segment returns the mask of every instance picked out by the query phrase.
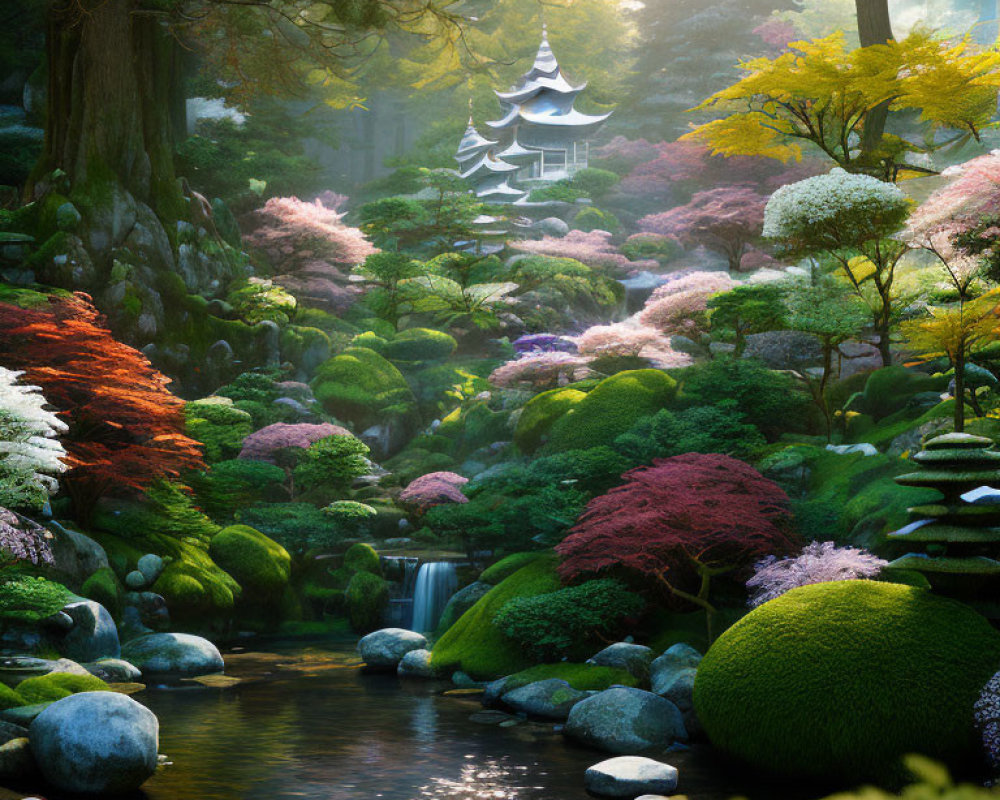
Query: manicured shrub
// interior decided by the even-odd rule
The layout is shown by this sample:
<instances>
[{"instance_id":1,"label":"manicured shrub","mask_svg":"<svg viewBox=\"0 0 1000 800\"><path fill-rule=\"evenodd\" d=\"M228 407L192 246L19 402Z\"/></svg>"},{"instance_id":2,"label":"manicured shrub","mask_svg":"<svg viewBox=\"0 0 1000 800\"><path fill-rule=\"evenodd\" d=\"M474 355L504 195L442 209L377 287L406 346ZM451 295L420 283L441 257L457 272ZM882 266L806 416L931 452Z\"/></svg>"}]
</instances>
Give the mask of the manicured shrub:
<instances>
[{"instance_id":1,"label":"manicured shrub","mask_svg":"<svg viewBox=\"0 0 1000 800\"><path fill-rule=\"evenodd\" d=\"M50 702L64 698L76 693L94 691L109 691L108 685L101 679L91 675L82 675L56 672L23 680L16 686L16 692L23 700L26 705Z\"/></svg>"},{"instance_id":2,"label":"manicured shrub","mask_svg":"<svg viewBox=\"0 0 1000 800\"><path fill-rule=\"evenodd\" d=\"M547 553L513 573L492 589L454 623L436 643L432 651L432 666L446 672L460 669L476 678L493 678L517 672L531 666L531 660L520 648L512 647L511 643L493 623L495 615L508 602L517 597L529 597L554 591L562 587L555 573L555 557Z\"/></svg>"},{"instance_id":3,"label":"manicured shrub","mask_svg":"<svg viewBox=\"0 0 1000 800\"><path fill-rule=\"evenodd\" d=\"M380 577L382 573L381 561L377 552L371 545L364 543L356 543L349 548L345 554L344 561L344 568L352 573L357 572L367 572Z\"/></svg>"},{"instance_id":4,"label":"manicured shrub","mask_svg":"<svg viewBox=\"0 0 1000 800\"><path fill-rule=\"evenodd\" d=\"M578 230L587 231L601 230L616 233L621 225L618 218L612 213L593 207L587 207L578 212L573 219L573 227Z\"/></svg>"},{"instance_id":5,"label":"manicured shrub","mask_svg":"<svg viewBox=\"0 0 1000 800\"><path fill-rule=\"evenodd\" d=\"M1000 665L1000 636L984 619L965 606L914 587L867 581L847 581L817 584L795 589L757 608L725 632L708 651L697 672L694 699L698 718L715 746L755 766L790 776L824 777L857 781L884 779L896 769L901 756L914 752L955 764L977 752L972 710L981 690Z\"/></svg>"},{"instance_id":6,"label":"manicured shrub","mask_svg":"<svg viewBox=\"0 0 1000 800\"><path fill-rule=\"evenodd\" d=\"M615 635L624 620L638 615L645 603L618 581L609 579L598 579L544 594L512 599L503 606L493 619L493 624L534 659L583 658L604 640Z\"/></svg>"},{"instance_id":7,"label":"manicured shrub","mask_svg":"<svg viewBox=\"0 0 1000 800\"><path fill-rule=\"evenodd\" d=\"M187 434L204 445L205 458L208 464L236 457L242 448L243 440L253 432L253 419L250 414L236 407L231 398L221 397L209 397L201 400L188 402L185 406L185 421Z\"/></svg>"},{"instance_id":8,"label":"manicured shrub","mask_svg":"<svg viewBox=\"0 0 1000 800\"><path fill-rule=\"evenodd\" d=\"M400 493L398 500L404 507L408 507L421 514L435 506L451 503L467 503L468 499L463 493L461 487L468 483L468 479L456 473L447 471L440 471L423 475L415 479Z\"/></svg>"},{"instance_id":9,"label":"manicured shrub","mask_svg":"<svg viewBox=\"0 0 1000 800\"><path fill-rule=\"evenodd\" d=\"M414 362L444 360L453 354L457 347L457 342L450 334L437 330L425 328L412 328L400 332L379 351L390 361Z\"/></svg>"},{"instance_id":10,"label":"manicured shrub","mask_svg":"<svg viewBox=\"0 0 1000 800\"><path fill-rule=\"evenodd\" d=\"M0 582L0 619L12 622L36 622L57 613L70 600L70 593L62 584L39 577L20 575Z\"/></svg>"},{"instance_id":11,"label":"manicured shrub","mask_svg":"<svg viewBox=\"0 0 1000 800\"><path fill-rule=\"evenodd\" d=\"M850 407L870 415L877 421L904 408L909 398L916 394L930 391L943 392L947 387L948 379L929 375L894 364L871 373L860 396L851 403Z\"/></svg>"},{"instance_id":12,"label":"manicured shrub","mask_svg":"<svg viewBox=\"0 0 1000 800\"><path fill-rule=\"evenodd\" d=\"M305 450L294 469L294 476L297 486L304 490L319 489L335 493L347 490L355 479L369 473L371 465L367 458L369 447L352 435L332 435L316 441Z\"/></svg>"},{"instance_id":13,"label":"manicured shrub","mask_svg":"<svg viewBox=\"0 0 1000 800\"><path fill-rule=\"evenodd\" d=\"M389 602L388 584L380 577L370 572L362 570L355 573L350 580L344 595L351 627L356 633L365 633L380 627L385 610Z\"/></svg>"},{"instance_id":14,"label":"manicured shrub","mask_svg":"<svg viewBox=\"0 0 1000 800\"><path fill-rule=\"evenodd\" d=\"M296 424L274 423L255 432L246 438L238 458L274 463L280 458L280 451L291 448L306 449L322 439L335 436L353 437L349 430L340 426L327 423L300 423Z\"/></svg>"},{"instance_id":15,"label":"manicured shrub","mask_svg":"<svg viewBox=\"0 0 1000 800\"><path fill-rule=\"evenodd\" d=\"M678 385L670 376L658 370L645 369L621 372L603 381L552 424L546 450L552 452L609 445L620 435L628 431L638 419L656 413L674 398Z\"/></svg>"},{"instance_id":16,"label":"manicured shrub","mask_svg":"<svg viewBox=\"0 0 1000 800\"><path fill-rule=\"evenodd\" d=\"M277 600L288 584L291 572L291 559L285 548L260 532L246 525L234 525L223 529L212 539L209 552L214 561L237 581L243 589L243 598L256 604Z\"/></svg>"},{"instance_id":17,"label":"manicured shrub","mask_svg":"<svg viewBox=\"0 0 1000 800\"><path fill-rule=\"evenodd\" d=\"M348 500L337 500L322 509L323 513L333 520L338 531L345 538L356 538L370 534L378 513L377 509L364 503Z\"/></svg>"},{"instance_id":18,"label":"manicured shrub","mask_svg":"<svg viewBox=\"0 0 1000 800\"><path fill-rule=\"evenodd\" d=\"M264 505L258 505L238 511L235 516L238 521L260 531L283 546L291 553L303 553L312 548L329 548L342 539L342 533L332 518L310 503L273 503Z\"/></svg>"},{"instance_id":19,"label":"manicured shrub","mask_svg":"<svg viewBox=\"0 0 1000 800\"><path fill-rule=\"evenodd\" d=\"M412 414L415 399L407 383L397 368L375 351L360 347L353 347L321 364L311 384L317 399L333 416L350 421L361 429L390 418L406 417Z\"/></svg>"},{"instance_id":20,"label":"manicured shrub","mask_svg":"<svg viewBox=\"0 0 1000 800\"><path fill-rule=\"evenodd\" d=\"M522 409L514 435L514 442L523 453L531 454L544 444L548 433L555 421L565 414L586 396L585 392L567 388L558 388L537 394Z\"/></svg>"}]
</instances>

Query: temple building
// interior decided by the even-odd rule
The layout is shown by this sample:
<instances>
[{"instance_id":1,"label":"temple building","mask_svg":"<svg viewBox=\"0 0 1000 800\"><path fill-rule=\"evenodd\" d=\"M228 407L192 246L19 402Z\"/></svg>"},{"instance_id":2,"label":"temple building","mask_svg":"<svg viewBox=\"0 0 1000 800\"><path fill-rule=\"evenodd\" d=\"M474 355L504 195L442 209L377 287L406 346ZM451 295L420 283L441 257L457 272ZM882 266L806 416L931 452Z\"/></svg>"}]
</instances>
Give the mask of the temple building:
<instances>
[{"instance_id":1,"label":"temple building","mask_svg":"<svg viewBox=\"0 0 1000 800\"><path fill-rule=\"evenodd\" d=\"M573 85L564 76L543 30L542 41L531 69L507 92L495 92L501 104L501 118L486 122L493 138L487 138L478 132L471 118L456 155L462 177L469 181L478 196L486 202L525 202L529 191L536 184L549 183L570 177L588 166L590 140L610 114L590 115L579 112L574 107L575 99L587 84Z\"/></svg>"}]
</instances>

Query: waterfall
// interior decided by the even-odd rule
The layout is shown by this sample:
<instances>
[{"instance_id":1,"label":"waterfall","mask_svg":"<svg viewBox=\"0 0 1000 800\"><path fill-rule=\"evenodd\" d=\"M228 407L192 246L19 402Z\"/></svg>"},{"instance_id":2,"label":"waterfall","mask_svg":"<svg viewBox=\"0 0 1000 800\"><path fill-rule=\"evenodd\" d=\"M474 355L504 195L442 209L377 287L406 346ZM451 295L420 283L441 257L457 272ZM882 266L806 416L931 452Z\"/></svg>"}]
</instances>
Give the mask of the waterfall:
<instances>
[{"instance_id":1,"label":"waterfall","mask_svg":"<svg viewBox=\"0 0 1000 800\"><path fill-rule=\"evenodd\" d=\"M442 612L448 601L457 589L457 579L455 565L450 562L431 562L421 565L417 575L415 591L413 597L413 616L411 629L418 632L432 631L436 628Z\"/></svg>"}]
</instances>

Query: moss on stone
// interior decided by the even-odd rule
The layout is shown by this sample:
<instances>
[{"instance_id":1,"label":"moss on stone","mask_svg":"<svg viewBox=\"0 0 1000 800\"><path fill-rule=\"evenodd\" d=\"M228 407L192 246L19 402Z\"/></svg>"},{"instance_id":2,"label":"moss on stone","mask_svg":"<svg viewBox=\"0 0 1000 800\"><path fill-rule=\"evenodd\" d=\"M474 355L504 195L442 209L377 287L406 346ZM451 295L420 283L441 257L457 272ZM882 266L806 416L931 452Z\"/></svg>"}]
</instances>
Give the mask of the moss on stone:
<instances>
[{"instance_id":1,"label":"moss on stone","mask_svg":"<svg viewBox=\"0 0 1000 800\"><path fill-rule=\"evenodd\" d=\"M0 683L0 711L21 706L28 704L18 692L4 684Z\"/></svg>"},{"instance_id":2,"label":"moss on stone","mask_svg":"<svg viewBox=\"0 0 1000 800\"><path fill-rule=\"evenodd\" d=\"M361 428L388 420L412 417L415 410L415 398L405 379L395 366L373 350L360 347L352 347L320 365L311 384L317 399L335 417L349 421Z\"/></svg>"},{"instance_id":3,"label":"moss on stone","mask_svg":"<svg viewBox=\"0 0 1000 800\"><path fill-rule=\"evenodd\" d=\"M410 362L419 362L443 360L452 355L457 348L457 341L449 334L439 330L424 328L413 328L402 331L385 344L381 351L384 356L391 361Z\"/></svg>"},{"instance_id":4,"label":"moss on stone","mask_svg":"<svg viewBox=\"0 0 1000 800\"><path fill-rule=\"evenodd\" d=\"M359 633L367 633L381 626L383 616L389 602L388 584L380 577L368 571L358 571L352 576L345 592L345 599L348 615L352 629Z\"/></svg>"},{"instance_id":5,"label":"moss on stone","mask_svg":"<svg viewBox=\"0 0 1000 800\"><path fill-rule=\"evenodd\" d=\"M28 678L18 684L15 691L24 700L23 704L30 705L58 700L76 693L94 691L109 691L107 683L93 675L83 675L53 672L45 675Z\"/></svg>"},{"instance_id":6,"label":"moss on stone","mask_svg":"<svg viewBox=\"0 0 1000 800\"><path fill-rule=\"evenodd\" d=\"M540 393L532 398L522 409L514 435L514 442L523 453L530 454L542 446L553 424L587 396L585 392L572 389L560 388Z\"/></svg>"},{"instance_id":7,"label":"moss on stone","mask_svg":"<svg viewBox=\"0 0 1000 800\"><path fill-rule=\"evenodd\" d=\"M257 606L263 603L269 603L282 596L291 575L291 558L285 548L262 533L247 525L234 525L225 528L213 537L209 550L211 557L219 566L233 577L243 590L243 598Z\"/></svg>"},{"instance_id":8,"label":"moss on stone","mask_svg":"<svg viewBox=\"0 0 1000 800\"><path fill-rule=\"evenodd\" d=\"M81 587L81 595L102 605L115 617L119 616L121 609L121 600L122 588L113 570L107 566L98 570L88 577Z\"/></svg>"},{"instance_id":9,"label":"moss on stone","mask_svg":"<svg viewBox=\"0 0 1000 800\"><path fill-rule=\"evenodd\" d=\"M364 543L356 543L346 551L344 559L344 566L349 572L354 573L363 571L381 577L382 573L381 562L377 552L371 545Z\"/></svg>"},{"instance_id":10,"label":"moss on stone","mask_svg":"<svg viewBox=\"0 0 1000 800\"><path fill-rule=\"evenodd\" d=\"M479 580L492 585L496 585L523 567L544 555L544 551L517 552L503 558L484 570L479 576Z\"/></svg>"}]
</instances>

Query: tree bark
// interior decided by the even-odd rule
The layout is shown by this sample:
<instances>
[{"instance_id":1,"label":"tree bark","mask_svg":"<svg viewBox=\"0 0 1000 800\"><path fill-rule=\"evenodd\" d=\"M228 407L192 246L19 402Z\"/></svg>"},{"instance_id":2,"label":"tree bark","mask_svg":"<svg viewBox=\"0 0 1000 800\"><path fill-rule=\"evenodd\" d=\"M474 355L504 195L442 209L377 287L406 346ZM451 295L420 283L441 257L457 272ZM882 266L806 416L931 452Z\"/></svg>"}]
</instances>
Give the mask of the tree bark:
<instances>
[{"instance_id":1,"label":"tree bark","mask_svg":"<svg viewBox=\"0 0 1000 800\"><path fill-rule=\"evenodd\" d=\"M883 44L894 39L888 7L888 0L855 0L858 25L859 40L862 47ZM861 148L863 155L871 153L878 149L885 129L889 107L889 103L883 103L873 109L866 115L862 133Z\"/></svg>"},{"instance_id":2,"label":"tree bark","mask_svg":"<svg viewBox=\"0 0 1000 800\"><path fill-rule=\"evenodd\" d=\"M964 432L964 422L965 418L964 409L965 379L964 371L965 369L965 342L960 342L955 354L955 387L954 398L955 402L954 413L954 428L955 432Z\"/></svg>"}]
</instances>

